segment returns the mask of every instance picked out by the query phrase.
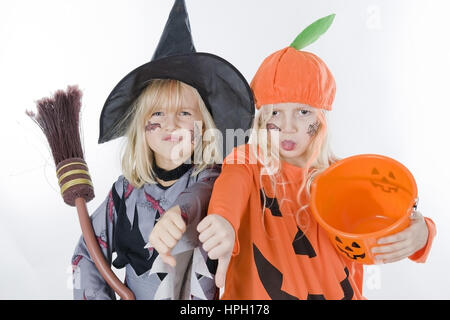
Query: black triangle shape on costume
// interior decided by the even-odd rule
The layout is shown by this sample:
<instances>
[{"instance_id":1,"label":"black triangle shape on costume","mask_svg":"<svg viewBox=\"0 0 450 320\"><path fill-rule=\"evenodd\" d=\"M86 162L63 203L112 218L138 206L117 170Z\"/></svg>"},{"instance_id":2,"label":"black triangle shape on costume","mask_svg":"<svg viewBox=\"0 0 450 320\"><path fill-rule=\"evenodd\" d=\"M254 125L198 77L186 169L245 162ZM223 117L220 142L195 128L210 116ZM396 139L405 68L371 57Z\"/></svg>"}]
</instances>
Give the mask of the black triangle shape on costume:
<instances>
[{"instance_id":1,"label":"black triangle shape on costume","mask_svg":"<svg viewBox=\"0 0 450 320\"><path fill-rule=\"evenodd\" d=\"M206 264L209 272L214 275L216 274L218 263L218 259L211 259L208 257L206 261Z\"/></svg>"},{"instance_id":2,"label":"black triangle shape on costume","mask_svg":"<svg viewBox=\"0 0 450 320\"><path fill-rule=\"evenodd\" d=\"M276 300L299 300L298 298L287 293L281 290L283 279L283 274L266 259L262 254L255 244L253 244L253 252L255 264L257 268L258 274L262 284L267 292L271 299Z\"/></svg>"},{"instance_id":3,"label":"black triangle shape on costume","mask_svg":"<svg viewBox=\"0 0 450 320\"><path fill-rule=\"evenodd\" d=\"M152 61L170 56L183 54L187 54L196 52L193 42L191 32L189 20L184 0L176 0L173 6L160 39L157 47L152 58Z\"/></svg>"},{"instance_id":4,"label":"black triangle shape on costume","mask_svg":"<svg viewBox=\"0 0 450 320\"><path fill-rule=\"evenodd\" d=\"M262 189L260 189L260 193L261 205L265 204L264 203L264 197L265 195L266 203L266 208L270 209L271 212L273 216L282 217L281 211L280 211L278 203L276 198L271 198L266 195Z\"/></svg>"},{"instance_id":5,"label":"black triangle shape on costume","mask_svg":"<svg viewBox=\"0 0 450 320\"><path fill-rule=\"evenodd\" d=\"M307 299L308 300L326 300L324 296L325 295L319 294L308 294Z\"/></svg>"},{"instance_id":6,"label":"black triangle shape on costume","mask_svg":"<svg viewBox=\"0 0 450 320\"><path fill-rule=\"evenodd\" d=\"M349 276L349 272L347 268L346 266L344 270L346 274L346 278L342 281L341 280L340 284L343 290L344 296L342 299L343 300L350 300L353 298L354 292L352 287L348 278Z\"/></svg>"},{"instance_id":7,"label":"black triangle shape on costume","mask_svg":"<svg viewBox=\"0 0 450 320\"><path fill-rule=\"evenodd\" d=\"M122 200L118 194L114 183L111 189L112 193L112 197L114 208L116 211L117 212L124 210L121 208L122 202ZM125 204L123 201L123 205Z\"/></svg>"},{"instance_id":8,"label":"black triangle shape on costume","mask_svg":"<svg viewBox=\"0 0 450 320\"><path fill-rule=\"evenodd\" d=\"M168 273L157 273L158 277L159 277L160 281L163 281L165 277L166 277Z\"/></svg>"},{"instance_id":9,"label":"black triangle shape on costume","mask_svg":"<svg viewBox=\"0 0 450 320\"><path fill-rule=\"evenodd\" d=\"M139 229L139 219L137 209L135 206L133 224L132 226L127 216L124 195L120 198L114 186L113 185L112 192L113 200L115 208L117 214L117 218L114 233L114 247L118 257L112 262L113 266L119 269L125 267L128 263L132 266L137 275L139 276L151 269L154 261L158 255L155 249L150 257L149 250L144 248L146 244Z\"/></svg>"},{"instance_id":10,"label":"black triangle shape on costume","mask_svg":"<svg viewBox=\"0 0 450 320\"><path fill-rule=\"evenodd\" d=\"M310 258L316 257L316 253L310 242L306 236L303 232L299 227L297 227L298 231L292 243L293 248L296 254L301 255L306 255Z\"/></svg>"}]
</instances>

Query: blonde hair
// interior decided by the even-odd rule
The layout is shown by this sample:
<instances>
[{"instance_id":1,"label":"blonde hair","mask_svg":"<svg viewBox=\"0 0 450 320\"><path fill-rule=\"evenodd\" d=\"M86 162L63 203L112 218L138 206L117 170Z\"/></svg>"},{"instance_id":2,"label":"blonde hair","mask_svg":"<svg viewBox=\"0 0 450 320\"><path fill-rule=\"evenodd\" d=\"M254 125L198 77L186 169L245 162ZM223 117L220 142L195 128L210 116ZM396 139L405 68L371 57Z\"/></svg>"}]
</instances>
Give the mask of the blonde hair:
<instances>
[{"instance_id":1,"label":"blonde hair","mask_svg":"<svg viewBox=\"0 0 450 320\"><path fill-rule=\"evenodd\" d=\"M178 80L166 79L155 79L147 86L135 101L127 116L123 118L126 119L132 117L126 132L126 143L121 162L123 175L134 187L140 188L146 183L157 183L155 174L152 168L155 160L154 153L149 147L146 140L146 134L145 130L146 122L155 109L167 107L175 110L181 107L183 100L183 92L190 91L195 97L202 117L205 130L216 129L215 124L200 95L196 89ZM205 143L202 138L201 144L202 152L207 148L217 155L220 154L216 140ZM194 168L192 175L196 175L212 163L206 162L202 156L200 163L194 163ZM217 163L217 158L213 158L213 163Z\"/></svg>"},{"instance_id":2,"label":"blonde hair","mask_svg":"<svg viewBox=\"0 0 450 320\"><path fill-rule=\"evenodd\" d=\"M304 217L309 225L309 216L300 216L301 212L306 210L309 204L301 202L301 196L305 189L308 200L310 197L310 190L314 177L338 160L331 150L329 143L329 138L326 114L327 111L320 109L317 113L317 117L320 125L318 131L312 139L306 151L308 158L305 166L303 169L303 176L302 183L297 193L295 200L300 207L295 216L298 226L306 227L301 223L300 218ZM272 190L277 191L276 185L281 184L283 188L283 198L285 193L285 185L287 181L277 181L277 177L281 177L280 170L281 166L278 151L271 147L270 141L267 137L267 131L266 126L271 117L273 109L273 105L265 105L258 110L253 123L252 132L249 141L253 153L262 167L260 171L260 182L261 188L264 188L262 182L262 175L269 175ZM263 194L264 199L263 204L263 213L262 220L264 224L264 214L266 206L266 200L264 192ZM291 199L283 199L285 200L292 201Z\"/></svg>"}]
</instances>

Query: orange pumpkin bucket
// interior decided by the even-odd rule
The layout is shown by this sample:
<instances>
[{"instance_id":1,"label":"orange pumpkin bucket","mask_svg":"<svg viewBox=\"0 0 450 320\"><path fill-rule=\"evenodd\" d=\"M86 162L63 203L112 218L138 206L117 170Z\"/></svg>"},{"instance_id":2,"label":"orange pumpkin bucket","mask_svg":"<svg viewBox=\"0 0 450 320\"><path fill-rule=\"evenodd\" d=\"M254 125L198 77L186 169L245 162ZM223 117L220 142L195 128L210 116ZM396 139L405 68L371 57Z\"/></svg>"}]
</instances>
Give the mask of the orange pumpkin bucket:
<instances>
[{"instance_id":1,"label":"orange pumpkin bucket","mask_svg":"<svg viewBox=\"0 0 450 320\"><path fill-rule=\"evenodd\" d=\"M413 176L405 166L393 159L384 156L367 154L352 156L336 162L315 178L311 190L311 210L316 220L329 234L330 239L340 253L346 257L363 264L374 264L374 255L370 252L378 239L401 231L409 225L411 212L417 203L417 186Z\"/></svg>"}]
</instances>

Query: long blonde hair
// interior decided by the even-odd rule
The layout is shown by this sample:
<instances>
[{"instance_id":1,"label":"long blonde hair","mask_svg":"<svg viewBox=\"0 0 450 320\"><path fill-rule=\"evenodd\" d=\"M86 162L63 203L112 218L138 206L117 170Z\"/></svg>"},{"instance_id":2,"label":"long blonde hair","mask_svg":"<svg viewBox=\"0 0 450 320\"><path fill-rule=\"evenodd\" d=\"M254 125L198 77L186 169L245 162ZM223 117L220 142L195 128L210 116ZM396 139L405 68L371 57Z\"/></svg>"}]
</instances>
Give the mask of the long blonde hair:
<instances>
[{"instance_id":1,"label":"long blonde hair","mask_svg":"<svg viewBox=\"0 0 450 320\"><path fill-rule=\"evenodd\" d=\"M124 176L134 187L138 188L142 187L145 183L156 183L156 176L152 168L155 160L154 153L149 147L147 143L145 129L146 121L156 108L166 107L178 109L181 105L183 101L183 92L191 91L196 98L202 117L205 130L216 129L215 124L200 95L196 89L178 80L166 79L155 79L146 87L134 103L129 113L125 118L133 117L126 132L126 142L125 149L122 156L122 171ZM204 142L202 138L201 144L202 152L207 148L217 155L221 154L218 148L217 141ZM202 156L200 161L195 162L192 174L194 177L212 162L206 162ZM218 159L214 158L212 163L217 163Z\"/></svg>"},{"instance_id":2,"label":"long blonde hair","mask_svg":"<svg viewBox=\"0 0 450 320\"><path fill-rule=\"evenodd\" d=\"M310 190L314 177L338 160L331 150L329 143L329 136L326 115L327 111L320 109L317 113L319 124L319 129L308 146L307 151L308 159L303 170L303 176L302 183L297 193L295 200L300 207L295 216L297 225L305 227L300 221L300 213L308 208L309 204L301 202L301 195L305 190L308 200L310 197ZM258 110L253 123L252 132L249 140L250 148L262 167L260 171L260 182L261 188L263 188L262 179L262 175L269 175L272 190L277 191L276 185L280 183L283 188L283 194L285 194L284 187L287 181L278 181L277 177L281 177L279 168L281 168L278 150L271 147L266 126L271 117L273 109L273 105L265 105ZM262 220L264 224L264 214L266 206L266 200L264 192L263 194L264 198L263 205L263 213ZM308 222L310 217L304 216Z\"/></svg>"}]
</instances>

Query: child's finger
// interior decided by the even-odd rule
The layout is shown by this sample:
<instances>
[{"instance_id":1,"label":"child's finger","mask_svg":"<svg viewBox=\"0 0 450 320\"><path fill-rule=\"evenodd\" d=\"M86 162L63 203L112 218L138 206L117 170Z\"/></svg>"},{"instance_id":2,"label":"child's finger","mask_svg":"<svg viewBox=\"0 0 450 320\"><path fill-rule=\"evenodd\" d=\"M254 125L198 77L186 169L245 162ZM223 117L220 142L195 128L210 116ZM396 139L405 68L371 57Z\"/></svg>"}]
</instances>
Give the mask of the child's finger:
<instances>
[{"instance_id":1,"label":"child's finger","mask_svg":"<svg viewBox=\"0 0 450 320\"><path fill-rule=\"evenodd\" d=\"M174 257L172 255L168 254L160 254L161 258L162 259L164 263L168 264L173 267L177 266L176 265L176 261Z\"/></svg>"},{"instance_id":2,"label":"child's finger","mask_svg":"<svg viewBox=\"0 0 450 320\"><path fill-rule=\"evenodd\" d=\"M213 236L215 234L215 230L212 228L210 227L202 231L199 235L199 240L203 243Z\"/></svg>"},{"instance_id":3,"label":"child's finger","mask_svg":"<svg viewBox=\"0 0 450 320\"><path fill-rule=\"evenodd\" d=\"M372 250L371 250L373 254L384 253L388 253L398 251L403 249L411 245L410 241L409 240L405 240L403 241L397 242L389 245L377 246L372 248Z\"/></svg>"},{"instance_id":4,"label":"child's finger","mask_svg":"<svg viewBox=\"0 0 450 320\"><path fill-rule=\"evenodd\" d=\"M169 249L165 243L163 243L161 239L157 237L153 238L151 243L154 249L160 254L167 254L169 251Z\"/></svg>"},{"instance_id":5,"label":"child's finger","mask_svg":"<svg viewBox=\"0 0 450 320\"><path fill-rule=\"evenodd\" d=\"M383 263L389 263L403 259L408 257L414 253L414 251L409 247L398 251L390 253L378 255L375 258L376 261L380 261Z\"/></svg>"},{"instance_id":6,"label":"child's finger","mask_svg":"<svg viewBox=\"0 0 450 320\"><path fill-rule=\"evenodd\" d=\"M171 224L173 225L168 226L166 231L167 231L170 235L176 242L182 238L183 232L179 229L178 228L175 224Z\"/></svg>"},{"instance_id":7,"label":"child's finger","mask_svg":"<svg viewBox=\"0 0 450 320\"><path fill-rule=\"evenodd\" d=\"M399 257L397 258L384 261L378 262L378 264L384 264L391 263L403 260L404 259L406 258L404 257Z\"/></svg>"},{"instance_id":8,"label":"child's finger","mask_svg":"<svg viewBox=\"0 0 450 320\"><path fill-rule=\"evenodd\" d=\"M160 235L160 238L163 244L164 243L169 249L169 250L173 248L175 246L177 241L174 239L170 233L167 233Z\"/></svg>"},{"instance_id":9,"label":"child's finger","mask_svg":"<svg viewBox=\"0 0 450 320\"><path fill-rule=\"evenodd\" d=\"M174 225L183 233L184 233L186 229L186 225L181 215L177 214L175 214L170 217Z\"/></svg>"},{"instance_id":10,"label":"child's finger","mask_svg":"<svg viewBox=\"0 0 450 320\"><path fill-rule=\"evenodd\" d=\"M228 267L231 257L231 255L230 255L226 257L222 257L218 259L218 266L216 272L215 278L216 284L217 287L222 288L225 284L226 275Z\"/></svg>"},{"instance_id":11,"label":"child's finger","mask_svg":"<svg viewBox=\"0 0 450 320\"><path fill-rule=\"evenodd\" d=\"M410 219L414 221L415 220L422 219L423 217L423 216L420 211L414 210L411 215L410 218Z\"/></svg>"},{"instance_id":12,"label":"child's finger","mask_svg":"<svg viewBox=\"0 0 450 320\"><path fill-rule=\"evenodd\" d=\"M210 238L205 242L203 244L203 249L207 252L208 252L212 249L220 244L220 239L216 236L214 236Z\"/></svg>"},{"instance_id":13,"label":"child's finger","mask_svg":"<svg viewBox=\"0 0 450 320\"><path fill-rule=\"evenodd\" d=\"M406 240L410 237L410 227L409 227L403 231L400 232L393 235L388 236L383 238L378 239L377 244L385 244L398 242Z\"/></svg>"},{"instance_id":14,"label":"child's finger","mask_svg":"<svg viewBox=\"0 0 450 320\"><path fill-rule=\"evenodd\" d=\"M230 254L229 250L227 250L227 246L222 242L219 243L219 244L212 248L208 251L208 255L210 259L217 259L222 256Z\"/></svg>"},{"instance_id":15,"label":"child's finger","mask_svg":"<svg viewBox=\"0 0 450 320\"><path fill-rule=\"evenodd\" d=\"M213 217L208 215L197 225L197 231L201 233L202 232L208 228L212 223Z\"/></svg>"}]
</instances>

